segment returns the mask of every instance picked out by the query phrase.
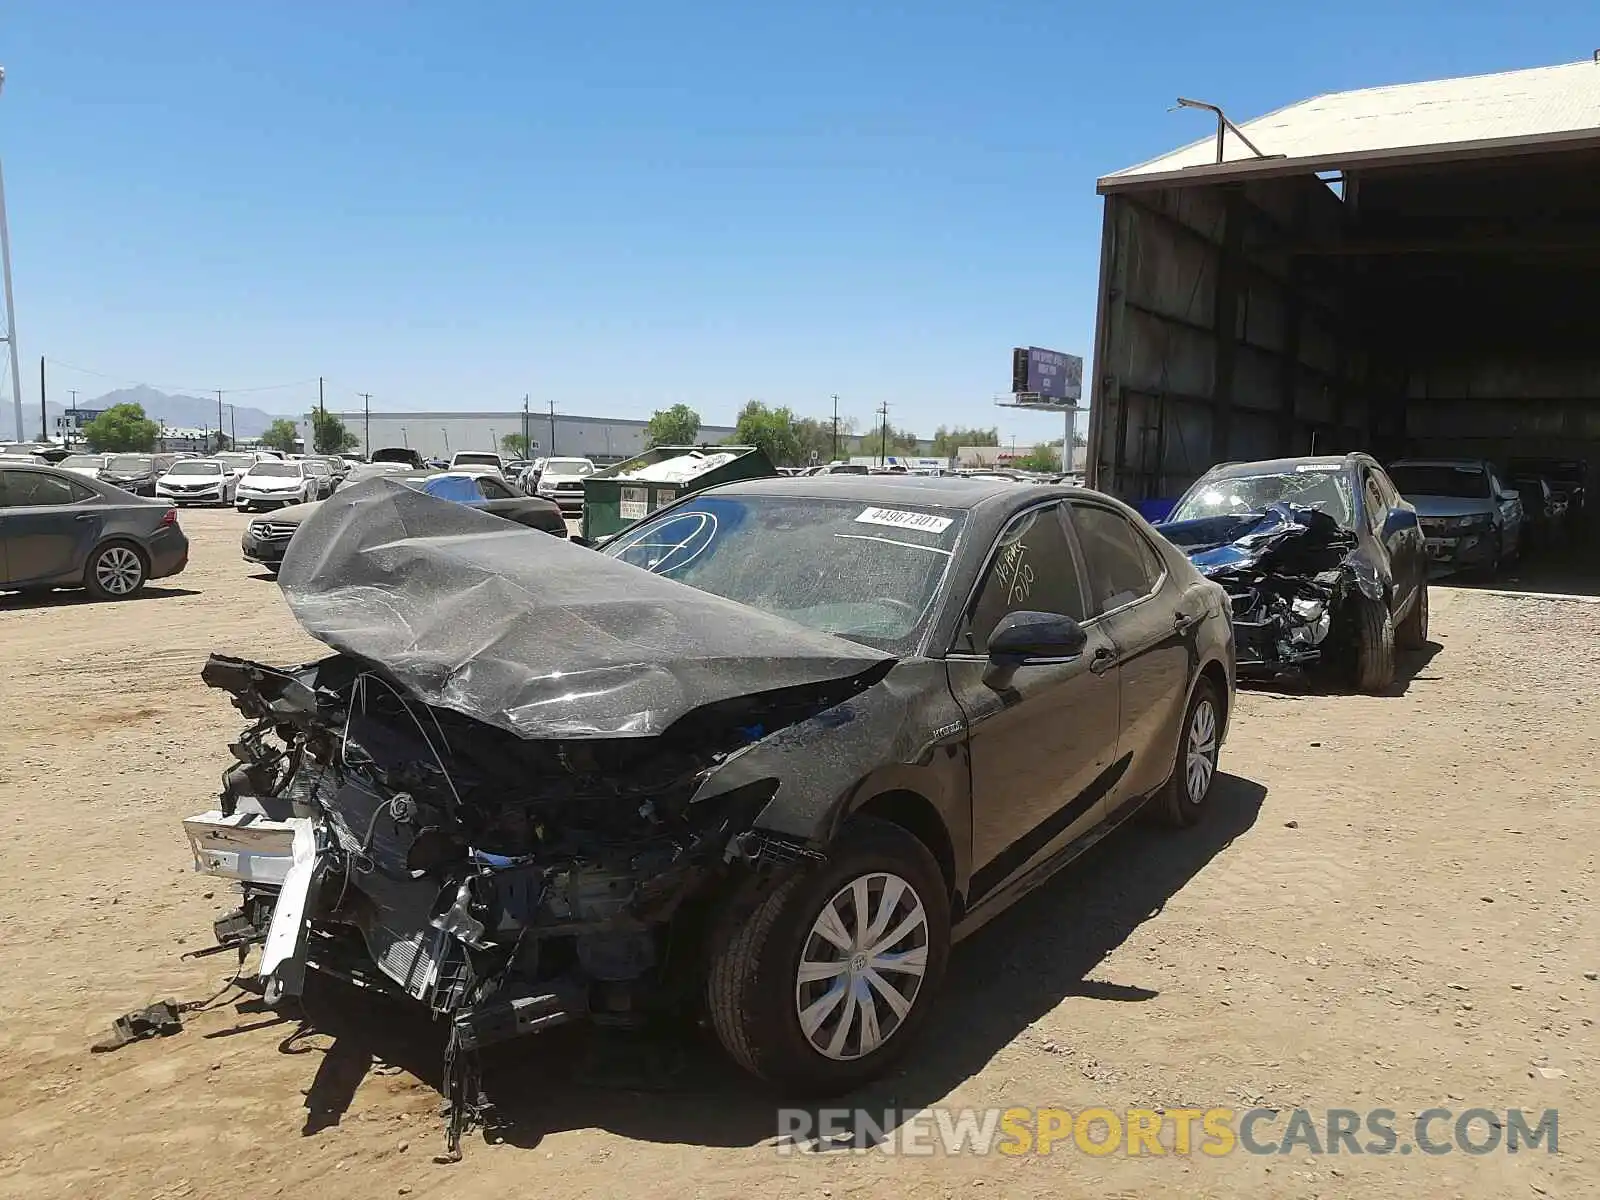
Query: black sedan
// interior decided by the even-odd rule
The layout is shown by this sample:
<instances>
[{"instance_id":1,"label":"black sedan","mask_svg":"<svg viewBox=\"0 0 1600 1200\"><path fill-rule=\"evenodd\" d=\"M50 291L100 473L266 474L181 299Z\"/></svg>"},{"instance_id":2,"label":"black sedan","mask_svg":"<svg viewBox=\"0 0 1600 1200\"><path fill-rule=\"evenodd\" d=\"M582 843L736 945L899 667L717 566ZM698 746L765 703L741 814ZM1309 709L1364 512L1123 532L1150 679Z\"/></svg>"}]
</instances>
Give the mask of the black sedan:
<instances>
[{"instance_id":1,"label":"black sedan","mask_svg":"<svg viewBox=\"0 0 1600 1200\"><path fill-rule=\"evenodd\" d=\"M110 457L99 474L98 479L135 495L155 497L157 480L168 471L176 460L174 455L125 454Z\"/></svg>"},{"instance_id":2,"label":"black sedan","mask_svg":"<svg viewBox=\"0 0 1600 1200\"><path fill-rule=\"evenodd\" d=\"M1394 682L1396 648L1419 649L1426 643L1428 624L1427 562L1425 542L1416 510L1404 500L1381 466L1367 454L1354 454L1230 463L1212 468L1187 490L1158 529L1187 553L1201 572L1227 588L1234 617L1241 675L1267 677L1320 665L1342 664L1362 691L1382 691Z\"/></svg>"},{"instance_id":3,"label":"black sedan","mask_svg":"<svg viewBox=\"0 0 1600 1200\"><path fill-rule=\"evenodd\" d=\"M496 471L460 470L428 475L396 475L386 476L427 494L473 507L495 516L562 537L568 536L565 521L554 502L537 497L519 495ZM250 522L240 540L244 559L274 570L281 564L291 538L318 504L314 502L287 508Z\"/></svg>"},{"instance_id":4,"label":"black sedan","mask_svg":"<svg viewBox=\"0 0 1600 1200\"><path fill-rule=\"evenodd\" d=\"M85 589L97 600L117 600L135 596L148 580L176 575L187 567L189 544L171 504L138 498L118 488L68 471L49 467L6 463L0 466L0 589L42 594L59 587Z\"/></svg>"},{"instance_id":5,"label":"black sedan","mask_svg":"<svg viewBox=\"0 0 1600 1200\"><path fill-rule=\"evenodd\" d=\"M1147 803L1167 822L1188 827L1205 815L1234 698L1234 650L1225 595L1127 506L1084 489L959 479L775 477L708 489L650 516L597 551L501 531L479 514L379 484L339 494L307 519L282 568L282 592L303 628L338 652L311 667L280 669L214 656L204 675L254 721L218 809L187 822L200 869L242 881L244 904L227 937L271 926L275 953L263 963L268 1001L294 994L309 964L432 1007L453 1029L446 1087L472 1087L481 1048L591 1013L615 1024L700 1002L730 1055L752 1073L790 1087L839 1092L874 1076L911 1044L936 995L954 940L978 928ZM248 861L230 838L239 820L251 823Z\"/></svg>"}]
</instances>

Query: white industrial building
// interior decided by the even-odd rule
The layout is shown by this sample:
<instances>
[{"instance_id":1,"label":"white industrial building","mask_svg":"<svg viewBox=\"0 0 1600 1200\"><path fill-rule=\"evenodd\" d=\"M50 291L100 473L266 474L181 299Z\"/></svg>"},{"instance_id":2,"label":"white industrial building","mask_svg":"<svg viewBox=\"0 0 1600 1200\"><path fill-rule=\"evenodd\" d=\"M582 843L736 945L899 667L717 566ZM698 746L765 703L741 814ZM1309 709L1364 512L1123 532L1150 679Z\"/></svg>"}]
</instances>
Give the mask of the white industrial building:
<instances>
[{"instance_id":1,"label":"white industrial building","mask_svg":"<svg viewBox=\"0 0 1600 1200\"><path fill-rule=\"evenodd\" d=\"M446 459L459 450L499 451L505 435L527 433L535 457L572 456L607 462L619 461L644 452L646 420L554 414L537 410L397 412L331 410L359 440L357 451L364 454L381 447L408 447L418 450L424 457ZM733 427L705 425L700 430L697 442L719 442L735 434ZM299 421L300 434L309 444L312 426L309 412Z\"/></svg>"}]
</instances>

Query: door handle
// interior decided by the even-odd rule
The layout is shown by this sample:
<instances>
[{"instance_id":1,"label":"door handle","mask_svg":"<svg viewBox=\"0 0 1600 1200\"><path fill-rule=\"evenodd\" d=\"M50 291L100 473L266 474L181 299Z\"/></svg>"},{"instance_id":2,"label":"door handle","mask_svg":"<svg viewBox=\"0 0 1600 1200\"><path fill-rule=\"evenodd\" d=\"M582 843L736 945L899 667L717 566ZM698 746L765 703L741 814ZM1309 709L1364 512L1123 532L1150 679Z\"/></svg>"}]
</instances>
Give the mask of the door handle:
<instances>
[{"instance_id":1,"label":"door handle","mask_svg":"<svg viewBox=\"0 0 1600 1200\"><path fill-rule=\"evenodd\" d=\"M1199 615L1179 611L1174 615L1173 626L1179 632L1183 632L1198 623L1201 619Z\"/></svg>"},{"instance_id":2,"label":"door handle","mask_svg":"<svg viewBox=\"0 0 1600 1200\"><path fill-rule=\"evenodd\" d=\"M75 515L74 520L80 522L91 521L97 519L97 514L91 513L81 513Z\"/></svg>"},{"instance_id":3,"label":"door handle","mask_svg":"<svg viewBox=\"0 0 1600 1200\"><path fill-rule=\"evenodd\" d=\"M1103 646L1095 651L1091 658L1090 667L1091 673L1102 674L1111 668L1116 660L1116 653L1112 648Z\"/></svg>"}]
</instances>

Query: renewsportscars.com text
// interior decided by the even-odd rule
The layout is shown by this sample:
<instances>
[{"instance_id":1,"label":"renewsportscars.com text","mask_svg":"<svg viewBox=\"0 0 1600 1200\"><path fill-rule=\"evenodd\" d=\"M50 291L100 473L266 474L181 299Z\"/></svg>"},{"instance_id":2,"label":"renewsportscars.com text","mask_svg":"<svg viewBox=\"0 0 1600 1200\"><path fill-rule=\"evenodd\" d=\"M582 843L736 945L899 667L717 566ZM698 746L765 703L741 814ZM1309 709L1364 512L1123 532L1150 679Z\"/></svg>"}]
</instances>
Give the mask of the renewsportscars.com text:
<instances>
[{"instance_id":1,"label":"renewsportscars.com text","mask_svg":"<svg viewBox=\"0 0 1600 1200\"><path fill-rule=\"evenodd\" d=\"M1169 1108L1165 1109L1047 1108L936 1109L869 1111L862 1109L778 1110L777 1152L858 1150L903 1155L1047 1155L1059 1152L1101 1156L1225 1156L1241 1152L1258 1155L1408 1155L1558 1153L1558 1109L1431 1108L1403 1116L1392 1109Z\"/></svg>"}]
</instances>

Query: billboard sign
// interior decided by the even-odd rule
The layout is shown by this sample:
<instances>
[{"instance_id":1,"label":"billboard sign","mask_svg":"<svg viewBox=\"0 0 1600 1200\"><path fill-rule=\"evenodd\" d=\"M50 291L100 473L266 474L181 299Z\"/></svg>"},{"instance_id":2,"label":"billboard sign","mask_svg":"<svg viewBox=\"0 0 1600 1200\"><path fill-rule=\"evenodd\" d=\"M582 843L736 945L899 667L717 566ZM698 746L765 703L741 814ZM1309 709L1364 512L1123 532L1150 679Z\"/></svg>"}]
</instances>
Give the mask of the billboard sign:
<instances>
[{"instance_id":1,"label":"billboard sign","mask_svg":"<svg viewBox=\"0 0 1600 1200\"><path fill-rule=\"evenodd\" d=\"M1029 393L1063 406L1076 405L1082 398L1083 359L1078 356L1036 347L1019 348L1013 350L1013 393Z\"/></svg>"}]
</instances>

